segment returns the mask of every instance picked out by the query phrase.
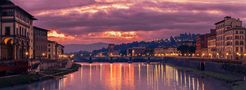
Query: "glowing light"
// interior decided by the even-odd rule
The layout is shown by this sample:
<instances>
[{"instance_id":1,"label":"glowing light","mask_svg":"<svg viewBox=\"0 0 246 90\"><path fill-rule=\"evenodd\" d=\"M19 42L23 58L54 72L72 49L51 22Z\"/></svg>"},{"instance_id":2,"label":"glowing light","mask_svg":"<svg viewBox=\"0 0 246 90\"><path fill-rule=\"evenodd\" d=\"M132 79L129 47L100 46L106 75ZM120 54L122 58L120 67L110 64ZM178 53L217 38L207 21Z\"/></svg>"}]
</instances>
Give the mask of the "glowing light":
<instances>
[{"instance_id":1,"label":"glowing light","mask_svg":"<svg viewBox=\"0 0 246 90\"><path fill-rule=\"evenodd\" d=\"M75 14L79 14L88 13L93 14L101 11L106 12L111 11L109 10L125 9L129 9L132 4L130 3L114 3L112 4L95 4L86 6L78 7L63 9L56 10L52 10L42 11L38 13L36 13L36 16L40 16L53 15L62 16L77 13Z\"/></svg>"},{"instance_id":2,"label":"glowing light","mask_svg":"<svg viewBox=\"0 0 246 90\"><path fill-rule=\"evenodd\" d=\"M8 44L9 40L11 45L12 44L14 43L14 40L10 38L5 38L4 40L4 44Z\"/></svg>"},{"instance_id":3,"label":"glowing light","mask_svg":"<svg viewBox=\"0 0 246 90\"><path fill-rule=\"evenodd\" d=\"M60 42L58 41L70 40L74 40L75 38L75 36L67 35L66 35L62 33L58 33L57 31L53 30L49 32L48 35L49 39L52 40L56 41Z\"/></svg>"},{"instance_id":4,"label":"glowing light","mask_svg":"<svg viewBox=\"0 0 246 90\"><path fill-rule=\"evenodd\" d=\"M25 52L25 55L28 56L30 54L27 52Z\"/></svg>"},{"instance_id":5,"label":"glowing light","mask_svg":"<svg viewBox=\"0 0 246 90\"><path fill-rule=\"evenodd\" d=\"M168 9L164 8L152 7L144 7L144 9L153 11L157 12L166 13L177 13L178 11L179 10L171 9L166 8Z\"/></svg>"},{"instance_id":6,"label":"glowing light","mask_svg":"<svg viewBox=\"0 0 246 90\"><path fill-rule=\"evenodd\" d=\"M46 54L44 53L42 53L42 56L46 56Z\"/></svg>"},{"instance_id":7,"label":"glowing light","mask_svg":"<svg viewBox=\"0 0 246 90\"><path fill-rule=\"evenodd\" d=\"M113 31L106 31L105 33L104 31L104 36L110 38L120 38L131 39L135 37L136 35L136 33L134 32L127 32Z\"/></svg>"},{"instance_id":8,"label":"glowing light","mask_svg":"<svg viewBox=\"0 0 246 90\"><path fill-rule=\"evenodd\" d=\"M127 40L132 40L138 38L137 33L135 32L131 32L133 31L129 32L115 31L105 31L107 32L99 33L90 33L87 35L91 38L95 38L108 39L112 39Z\"/></svg>"},{"instance_id":9,"label":"glowing light","mask_svg":"<svg viewBox=\"0 0 246 90\"><path fill-rule=\"evenodd\" d=\"M60 33L59 33L56 31L52 31L48 33L48 37L53 37L64 38L66 36L64 34Z\"/></svg>"}]
</instances>

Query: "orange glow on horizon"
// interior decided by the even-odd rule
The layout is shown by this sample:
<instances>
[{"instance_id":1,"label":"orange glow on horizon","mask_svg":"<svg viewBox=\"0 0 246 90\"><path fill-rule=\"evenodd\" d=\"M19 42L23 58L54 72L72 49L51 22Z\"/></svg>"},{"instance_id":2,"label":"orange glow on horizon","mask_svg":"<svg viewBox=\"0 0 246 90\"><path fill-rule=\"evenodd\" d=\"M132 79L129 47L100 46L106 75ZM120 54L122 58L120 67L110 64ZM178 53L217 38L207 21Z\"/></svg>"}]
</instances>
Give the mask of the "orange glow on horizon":
<instances>
[{"instance_id":1,"label":"orange glow on horizon","mask_svg":"<svg viewBox=\"0 0 246 90\"><path fill-rule=\"evenodd\" d=\"M90 33L86 36L91 39L100 39L111 40L109 39L114 40L129 41L135 40L139 40L140 37L138 36L137 32L133 31L126 32L120 31L104 31L106 32L91 33Z\"/></svg>"},{"instance_id":2,"label":"orange glow on horizon","mask_svg":"<svg viewBox=\"0 0 246 90\"><path fill-rule=\"evenodd\" d=\"M75 39L75 36L67 35L63 33L58 33L57 31L53 30L49 32L48 35L48 39L51 40L56 41L60 43L67 42L65 41L70 41Z\"/></svg>"},{"instance_id":3,"label":"orange glow on horizon","mask_svg":"<svg viewBox=\"0 0 246 90\"><path fill-rule=\"evenodd\" d=\"M48 37L52 37L63 38L65 37L65 34L59 33L56 31L54 30L48 33Z\"/></svg>"},{"instance_id":4,"label":"orange glow on horizon","mask_svg":"<svg viewBox=\"0 0 246 90\"><path fill-rule=\"evenodd\" d=\"M57 41L58 43L67 44L71 43L72 42L80 43L95 42L102 42L102 40L106 42L112 42L116 43L129 42L140 40L141 40L141 38L138 34L138 32L134 31L126 31L128 32L120 31L112 31L98 32L86 34L76 35L69 35L65 33L58 32L57 30L51 30L48 34L48 39L53 41Z\"/></svg>"},{"instance_id":5,"label":"orange glow on horizon","mask_svg":"<svg viewBox=\"0 0 246 90\"><path fill-rule=\"evenodd\" d=\"M103 33L104 36L110 38L119 38L128 39L132 39L136 37L137 36L136 32L131 31L133 32L127 32L113 31L107 31Z\"/></svg>"},{"instance_id":6,"label":"orange glow on horizon","mask_svg":"<svg viewBox=\"0 0 246 90\"><path fill-rule=\"evenodd\" d=\"M55 10L49 10L43 11L36 13L36 16L41 16L52 15L63 16L68 15L73 13L82 14L86 13L93 14L101 11L106 12L117 9L129 9L132 4L130 3L114 3L112 4L104 4L102 5L98 4L94 4L87 6L76 7L63 9Z\"/></svg>"}]
</instances>

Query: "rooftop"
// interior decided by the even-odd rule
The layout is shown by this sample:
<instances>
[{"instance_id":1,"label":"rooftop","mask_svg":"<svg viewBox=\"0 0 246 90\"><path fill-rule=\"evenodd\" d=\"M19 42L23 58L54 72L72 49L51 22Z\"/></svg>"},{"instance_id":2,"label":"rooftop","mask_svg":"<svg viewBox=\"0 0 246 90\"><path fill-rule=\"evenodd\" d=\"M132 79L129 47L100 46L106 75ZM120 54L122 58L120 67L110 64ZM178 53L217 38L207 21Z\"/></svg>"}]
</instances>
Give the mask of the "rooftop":
<instances>
[{"instance_id":1,"label":"rooftop","mask_svg":"<svg viewBox=\"0 0 246 90\"><path fill-rule=\"evenodd\" d=\"M231 19L231 16L226 16L223 18L225 19L215 23L215 25L219 24L223 22L228 19Z\"/></svg>"},{"instance_id":2,"label":"rooftop","mask_svg":"<svg viewBox=\"0 0 246 90\"><path fill-rule=\"evenodd\" d=\"M16 5L12 2L9 0L0 0L0 6L2 9L7 8L12 8L17 9L21 11L27 15L29 15L27 16L34 20L38 20L37 19L25 10L22 8Z\"/></svg>"},{"instance_id":3,"label":"rooftop","mask_svg":"<svg viewBox=\"0 0 246 90\"><path fill-rule=\"evenodd\" d=\"M35 29L36 29L44 31L48 31L47 32L50 30L45 29L35 26L33 27L35 31Z\"/></svg>"}]
</instances>

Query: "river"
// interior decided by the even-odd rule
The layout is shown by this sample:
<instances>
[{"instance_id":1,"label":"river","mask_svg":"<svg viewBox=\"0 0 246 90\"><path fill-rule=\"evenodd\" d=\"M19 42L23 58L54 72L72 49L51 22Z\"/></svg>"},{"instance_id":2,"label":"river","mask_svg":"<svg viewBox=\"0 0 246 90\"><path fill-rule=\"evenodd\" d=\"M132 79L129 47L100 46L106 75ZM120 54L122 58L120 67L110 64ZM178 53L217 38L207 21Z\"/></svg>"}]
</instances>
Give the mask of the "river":
<instances>
[{"instance_id":1,"label":"river","mask_svg":"<svg viewBox=\"0 0 246 90\"><path fill-rule=\"evenodd\" d=\"M2 90L231 90L225 82L214 79L213 78L203 77L193 73L181 70L169 65L157 63L153 64L139 63L91 63L93 64L85 63L79 63L83 66L78 71L67 75L61 79L56 79L38 82L32 84L16 86L8 88Z\"/></svg>"}]
</instances>

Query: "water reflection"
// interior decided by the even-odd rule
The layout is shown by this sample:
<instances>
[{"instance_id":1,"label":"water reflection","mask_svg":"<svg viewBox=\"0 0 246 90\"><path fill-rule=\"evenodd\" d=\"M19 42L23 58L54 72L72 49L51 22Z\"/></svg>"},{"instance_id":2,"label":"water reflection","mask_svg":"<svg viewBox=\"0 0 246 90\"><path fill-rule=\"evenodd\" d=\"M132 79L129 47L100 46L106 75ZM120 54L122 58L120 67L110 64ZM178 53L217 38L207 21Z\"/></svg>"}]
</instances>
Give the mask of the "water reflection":
<instances>
[{"instance_id":1,"label":"water reflection","mask_svg":"<svg viewBox=\"0 0 246 90\"><path fill-rule=\"evenodd\" d=\"M114 64L106 63L92 63L94 64L81 63L82 67L79 71L66 76L66 78L59 80L51 80L37 83L33 84L15 87L10 90L220 90L230 90L226 87L226 84L220 81L215 80L210 78L201 78L200 76L179 70L174 67L168 65L162 64L153 64L135 63L131 64L125 63L112 63ZM7 88L7 90L11 88Z\"/></svg>"}]
</instances>

